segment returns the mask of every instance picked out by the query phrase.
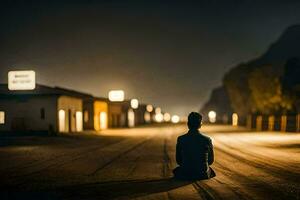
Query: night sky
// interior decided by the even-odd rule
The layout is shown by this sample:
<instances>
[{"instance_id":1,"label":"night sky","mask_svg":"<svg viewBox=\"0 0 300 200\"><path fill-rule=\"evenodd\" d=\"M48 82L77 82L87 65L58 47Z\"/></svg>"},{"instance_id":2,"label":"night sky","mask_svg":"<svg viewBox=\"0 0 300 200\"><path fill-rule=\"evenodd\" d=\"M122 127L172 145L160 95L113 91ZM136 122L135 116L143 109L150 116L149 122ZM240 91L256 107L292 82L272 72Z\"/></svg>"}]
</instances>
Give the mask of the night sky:
<instances>
[{"instance_id":1,"label":"night sky","mask_svg":"<svg viewBox=\"0 0 300 200\"><path fill-rule=\"evenodd\" d=\"M7 71L15 69L32 69L37 72L37 82L52 86L56 85L90 93L99 96L107 96L109 89L124 89L126 93L126 98L137 98L143 102L161 106L164 111L182 115L200 108L208 98L212 89L221 85L223 74L237 64L260 56L280 35L289 25L300 24L300 2L287 0L283 1L215 1L211 0L201 3L165 1L104 1L100 3L95 1L73 1L73 3L30 3L1 4L0 12L0 74L1 82L7 82Z\"/></svg>"}]
</instances>

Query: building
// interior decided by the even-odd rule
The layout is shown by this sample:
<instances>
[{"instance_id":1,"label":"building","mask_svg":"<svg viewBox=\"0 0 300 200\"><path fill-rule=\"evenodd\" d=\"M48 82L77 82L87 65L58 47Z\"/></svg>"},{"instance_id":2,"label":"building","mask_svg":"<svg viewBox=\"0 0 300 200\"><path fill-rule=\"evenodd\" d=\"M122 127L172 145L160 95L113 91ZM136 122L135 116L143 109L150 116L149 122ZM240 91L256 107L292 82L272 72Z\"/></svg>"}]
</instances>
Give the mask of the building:
<instances>
[{"instance_id":1,"label":"building","mask_svg":"<svg viewBox=\"0 0 300 200\"><path fill-rule=\"evenodd\" d=\"M92 99L91 95L57 87L50 87L37 84L34 90L22 90L14 91L8 90L8 84L0 84L0 127L0 131L43 131L64 132L79 132L83 130L83 102L87 99Z\"/></svg>"},{"instance_id":2,"label":"building","mask_svg":"<svg viewBox=\"0 0 300 200\"><path fill-rule=\"evenodd\" d=\"M129 100L118 102L112 102L105 98L93 97L92 95L72 90L59 87L53 87L37 84L34 90L9 90L7 84L0 84L0 131L35 131L39 132L43 131L60 132L79 132L83 130L94 130L99 131L108 128L134 127L140 125L151 122L151 114L146 109L146 105L140 104L136 109L132 108ZM144 119L147 112L148 116L148 121Z\"/></svg>"},{"instance_id":3,"label":"building","mask_svg":"<svg viewBox=\"0 0 300 200\"><path fill-rule=\"evenodd\" d=\"M132 118L135 119L132 116L132 110L130 107L130 102L128 101L124 101L122 102L109 102L108 107L108 121L109 121L108 125L110 128L123 127L131 127L132 123Z\"/></svg>"},{"instance_id":4,"label":"building","mask_svg":"<svg viewBox=\"0 0 300 200\"><path fill-rule=\"evenodd\" d=\"M83 128L86 130L94 130L98 131L100 130L107 129L108 127L108 99L104 98L100 98L94 97L92 98L86 98L83 103Z\"/></svg>"}]
</instances>

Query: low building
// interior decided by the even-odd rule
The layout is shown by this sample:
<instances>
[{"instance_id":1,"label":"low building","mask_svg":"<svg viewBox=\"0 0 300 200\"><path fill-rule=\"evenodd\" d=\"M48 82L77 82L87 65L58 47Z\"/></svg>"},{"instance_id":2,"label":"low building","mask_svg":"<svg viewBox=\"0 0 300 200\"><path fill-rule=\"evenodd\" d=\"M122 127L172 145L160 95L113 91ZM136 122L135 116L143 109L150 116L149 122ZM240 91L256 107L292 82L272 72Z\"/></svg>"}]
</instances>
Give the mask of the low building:
<instances>
[{"instance_id":1,"label":"low building","mask_svg":"<svg viewBox=\"0 0 300 200\"><path fill-rule=\"evenodd\" d=\"M123 127L130 127L132 123L131 120L129 120L127 119L132 118L132 113L130 107L130 103L129 101L126 101L122 102L109 102L108 107L108 125L110 128Z\"/></svg>"},{"instance_id":2,"label":"low building","mask_svg":"<svg viewBox=\"0 0 300 200\"><path fill-rule=\"evenodd\" d=\"M0 120L0 131L43 131L64 132L78 132L83 130L83 102L87 99L93 98L91 95L57 87L50 87L38 84L34 90L23 90L14 91L8 90L7 84L0 84L0 116L2 116Z\"/></svg>"}]
</instances>

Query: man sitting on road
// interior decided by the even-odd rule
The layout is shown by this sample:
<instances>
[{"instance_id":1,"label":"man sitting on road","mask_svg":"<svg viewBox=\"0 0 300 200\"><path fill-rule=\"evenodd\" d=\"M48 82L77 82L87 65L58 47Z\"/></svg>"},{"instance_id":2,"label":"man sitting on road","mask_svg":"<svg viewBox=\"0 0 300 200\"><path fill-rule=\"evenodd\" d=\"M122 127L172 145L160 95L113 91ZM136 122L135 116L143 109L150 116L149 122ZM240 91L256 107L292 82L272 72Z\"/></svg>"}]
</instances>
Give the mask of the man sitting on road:
<instances>
[{"instance_id":1,"label":"man sitting on road","mask_svg":"<svg viewBox=\"0 0 300 200\"><path fill-rule=\"evenodd\" d=\"M176 150L176 161L179 166L173 170L175 178L182 180L192 180L207 179L211 178L215 176L215 172L209 167L214 161L214 155L212 142L210 138L200 133L198 129L201 127L202 116L199 113L193 112L188 115L188 122L187 124L189 129L188 133L178 137L177 141Z\"/></svg>"}]
</instances>

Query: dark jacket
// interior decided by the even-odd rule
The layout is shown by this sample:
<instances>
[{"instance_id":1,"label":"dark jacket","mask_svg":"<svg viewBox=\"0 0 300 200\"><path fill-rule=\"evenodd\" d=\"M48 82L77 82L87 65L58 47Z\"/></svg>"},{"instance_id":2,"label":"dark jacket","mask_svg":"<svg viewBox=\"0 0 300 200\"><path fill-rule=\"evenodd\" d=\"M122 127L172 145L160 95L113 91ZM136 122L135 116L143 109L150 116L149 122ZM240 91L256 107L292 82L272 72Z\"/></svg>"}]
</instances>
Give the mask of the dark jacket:
<instances>
[{"instance_id":1,"label":"dark jacket","mask_svg":"<svg viewBox=\"0 0 300 200\"><path fill-rule=\"evenodd\" d=\"M176 161L177 163L187 175L189 174L193 175L197 174L200 176L209 172L209 166L214 162L214 155L212 142L209 137L202 134L197 130L191 131L191 129L188 133L178 137L177 141L176 150Z\"/></svg>"}]
</instances>

